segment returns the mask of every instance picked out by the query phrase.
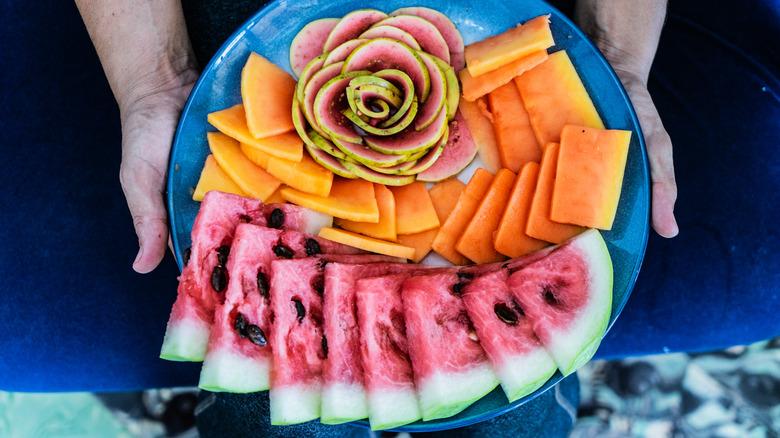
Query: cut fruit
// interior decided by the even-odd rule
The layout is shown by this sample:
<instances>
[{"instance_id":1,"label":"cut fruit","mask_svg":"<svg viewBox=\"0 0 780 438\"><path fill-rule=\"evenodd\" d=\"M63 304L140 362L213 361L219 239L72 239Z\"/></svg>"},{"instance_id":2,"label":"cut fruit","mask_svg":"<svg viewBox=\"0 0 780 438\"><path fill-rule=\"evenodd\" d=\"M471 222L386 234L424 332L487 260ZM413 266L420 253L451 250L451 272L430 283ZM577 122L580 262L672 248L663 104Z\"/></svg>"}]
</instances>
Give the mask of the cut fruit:
<instances>
[{"instance_id":1,"label":"cut fruit","mask_svg":"<svg viewBox=\"0 0 780 438\"><path fill-rule=\"evenodd\" d=\"M413 15L418 16L432 23L440 33L449 48L450 58L450 65L456 70L460 70L465 66L464 49L464 44L462 36L453 22L444 14L436 10L424 7L407 7L398 9L390 13L389 16L404 15Z\"/></svg>"},{"instance_id":2,"label":"cut fruit","mask_svg":"<svg viewBox=\"0 0 780 438\"><path fill-rule=\"evenodd\" d=\"M243 104L238 104L229 108L207 114L208 121L222 133L229 136L250 147L257 149L266 154L293 161L300 161L302 156L303 142L299 136L292 132L283 133L269 137L255 138L249 131L245 114L245 108Z\"/></svg>"},{"instance_id":3,"label":"cut fruit","mask_svg":"<svg viewBox=\"0 0 780 438\"><path fill-rule=\"evenodd\" d=\"M343 163L346 169L347 169L354 175L365 180L388 186L403 186L412 183L415 179L413 175L390 174L379 172L360 163L348 160L344 160Z\"/></svg>"},{"instance_id":4,"label":"cut fruit","mask_svg":"<svg viewBox=\"0 0 780 438\"><path fill-rule=\"evenodd\" d=\"M398 234L412 234L440 227L439 220L427 189L423 182L417 181L407 185L389 188L395 200L396 210L396 226Z\"/></svg>"},{"instance_id":5,"label":"cut fruit","mask_svg":"<svg viewBox=\"0 0 780 438\"><path fill-rule=\"evenodd\" d=\"M373 430L390 429L419 420L422 416L415 387L412 367L409 357L404 316L404 307L401 294L401 285L408 276L404 274L388 275L376 278L367 278L368 274L364 272L354 278L365 277L356 281L355 291L360 338L360 349L369 404L369 423Z\"/></svg>"},{"instance_id":6,"label":"cut fruit","mask_svg":"<svg viewBox=\"0 0 780 438\"><path fill-rule=\"evenodd\" d=\"M384 25L374 25L359 36L360 39L367 39L365 40L380 38L385 38L395 40L403 43L415 50L421 50L419 45L412 35L405 31L396 27Z\"/></svg>"},{"instance_id":7,"label":"cut fruit","mask_svg":"<svg viewBox=\"0 0 780 438\"><path fill-rule=\"evenodd\" d=\"M410 260L414 263L418 263L424 259L429 254L432 249L433 240L438 232L439 228L437 228L413 234L401 234L397 235L396 242L401 245L413 248L414 250L414 255Z\"/></svg>"},{"instance_id":8,"label":"cut fruit","mask_svg":"<svg viewBox=\"0 0 780 438\"><path fill-rule=\"evenodd\" d=\"M363 222L379 222L379 212L375 196L373 183L360 179L354 179L334 178L330 194L326 197L309 194L288 187L282 190L282 196L289 202L303 206L339 218Z\"/></svg>"},{"instance_id":9,"label":"cut fruit","mask_svg":"<svg viewBox=\"0 0 780 438\"><path fill-rule=\"evenodd\" d=\"M514 172L518 172L525 163L530 161L541 162L542 150L538 143L529 117L517 88L514 83L508 83L496 89L487 95L493 117L494 130L502 165Z\"/></svg>"},{"instance_id":10,"label":"cut fruit","mask_svg":"<svg viewBox=\"0 0 780 438\"><path fill-rule=\"evenodd\" d=\"M464 191L459 196L457 204L448 218L442 225L433 243L433 250L455 265L463 265L469 262L467 258L455 250L455 245L462 232L468 224L482 199L487 191L494 176L482 168L478 168L472 176Z\"/></svg>"},{"instance_id":11,"label":"cut fruit","mask_svg":"<svg viewBox=\"0 0 780 438\"><path fill-rule=\"evenodd\" d=\"M264 170L268 168L268 163L273 156L266 153L259 149L254 148L249 146L244 143L240 143L240 149L249 160L258 166L264 169Z\"/></svg>"},{"instance_id":12,"label":"cut fruit","mask_svg":"<svg viewBox=\"0 0 780 438\"><path fill-rule=\"evenodd\" d=\"M434 184L428 192L440 222L442 224L446 221L450 214L454 209L462 192L466 189L466 184L455 178L451 178Z\"/></svg>"},{"instance_id":13,"label":"cut fruit","mask_svg":"<svg viewBox=\"0 0 780 438\"><path fill-rule=\"evenodd\" d=\"M323 227L318 234L319 237L374 253L386 255L403 259L412 259L414 256L414 248L403 246L395 243L372 238L351 232L330 227Z\"/></svg>"},{"instance_id":14,"label":"cut fruit","mask_svg":"<svg viewBox=\"0 0 780 438\"><path fill-rule=\"evenodd\" d=\"M237 141L223 134L215 132L207 132L207 138L209 147L219 165L246 194L263 201L269 198L277 189L281 185L280 181L252 162L243 154Z\"/></svg>"},{"instance_id":15,"label":"cut fruit","mask_svg":"<svg viewBox=\"0 0 780 438\"><path fill-rule=\"evenodd\" d=\"M417 174L417 179L421 181L432 182L438 182L458 174L472 162L477 152L477 146L470 132L469 128L460 112L456 112L455 118L450 122L449 127L447 142L441 154L431 166Z\"/></svg>"},{"instance_id":16,"label":"cut fruit","mask_svg":"<svg viewBox=\"0 0 780 438\"><path fill-rule=\"evenodd\" d=\"M330 192L334 176L333 172L326 169L317 163L309 156L305 155L300 162L294 162L273 157L269 161L267 167L268 172L288 186L306 193L322 196L328 196Z\"/></svg>"},{"instance_id":17,"label":"cut fruit","mask_svg":"<svg viewBox=\"0 0 780 438\"><path fill-rule=\"evenodd\" d=\"M202 200L207 192L211 190L215 190L228 193L232 193L241 196L246 196L245 192L225 173L216 161L211 153L206 158L205 163L198 182L193 193L193 200L198 202Z\"/></svg>"},{"instance_id":18,"label":"cut fruit","mask_svg":"<svg viewBox=\"0 0 780 438\"><path fill-rule=\"evenodd\" d=\"M251 52L242 71L241 82L241 94L246 113L247 125L252 137L259 138L269 137L294 130L290 108L292 103L296 85L295 79L288 73L257 53Z\"/></svg>"},{"instance_id":19,"label":"cut fruit","mask_svg":"<svg viewBox=\"0 0 780 438\"><path fill-rule=\"evenodd\" d=\"M390 241L396 241L397 237L396 224L396 203L392 192L385 186L381 184L375 184L374 188L375 196L379 211L379 219L378 223L359 222L342 219L333 220L335 224L343 229L378 239Z\"/></svg>"},{"instance_id":20,"label":"cut fruit","mask_svg":"<svg viewBox=\"0 0 780 438\"><path fill-rule=\"evenodd\" d=\"M395 15L379 22L375 25L390 26L395 27L409 33L419 43L421 50L427 53L445 61L449 64L450 60L449 47L439 31L430 21L415 15Z\"/></svg>"},{"instance_id":21,"label":"cut fruit","mask_svg":"<svg viewBox=\"0 0 780 438\"><path fill-rule=\"evenodd\" d=\"M591 358L600 344L610 318L612 297L613 271L610 255L601 234L596 229L590 229L567 242L544 258L529 265L511 275L507 284L530 321L534 331L555 361L565 377L577 370Z\"/></svg>"},{"instance_id":22,"label":"cut fruit","mask_svg":"<svg viewBox=\"0 0 780 438\"><path fill-rule=\"evenodd\" d=\"M463 98L468 101L473 101L487 94L501 86L510 83L515 77L532 68L547 59L548 56L546 50L539 50L502 66L497 69L479 76L475 77L470 74L468 69L464 69L459 72L459 76L461 81Z\"/></svg>"},{"instance_id":23,"label":"cut fruit","mask_svg":"<svg viewBox=\"0 0 780 438\"><path fill-rule=\"evenodd\" d=\"M511 190L517 176L511 171L504 168L499 171L493 179L490 186L469 222L458 239L454 249L474 262L480 264L494 263L507 259L504 255L496 251L493 244L493 235L498 226L510 195Z\"/></svg>"},{"instance_id":24,"label":"cut fruit","mask_svg":"<svg viewBox=\"0 0 780 438\"><path fill-rule=\"evenodd\" d=\"M415 276L403 281L402 294L409 352L424 421L455 415L498 386L498 380L481 346L474 333L463 302L453 291L453 287L461 282L455 271Z\"/></svg>"},{"instance_id":25,"label":"cut fruit","mask_svg":"<svg viewBox=\"0 0 780 438\"><path fill-rule=\"evenodd\" d=\"M324 42L333 29L342 19L336 18L322 18L308 23L299 31L293 39L290 48L290 63L291 69L296 76L300 77L305 67L315 58L323 53Z\"/></svg>"},{"instance_id":26,"label":"cut fruit","mask_svg":"<svg viewBox=\"0 0 780 438\"><path fill-rule=\"evenodd\" d=\"M356 38L371 26L387 17L385 13L377 10L367 9L362 9L351 12L342 17L340 21L331 32L325 41L323 49L323 53L330 52L343 43Z\"/></svg>"},{"instance_id":27,"label":"cut fruit","mask_svg":"<svg viewBox=\"0 0 780 438\"><path fill-rule=\"evenodd\" d=\"M271 262L270 299L274 317L271 332L271 340L274 370L271 374L271 382L269 394L271 424L278 425L302 423L320 417L322 380L321 379L322 363L327 355L324 349L325 344L321 325L322 315L322 299L319 291L313 285L323 282L321 261L316 258L304 258L293 260L275 260Z\"/></svg>"},{"instance_id":28,"label":"cut fruit","mask_svg":"<svg viewBox=\"0 0 780 438\"><path fill-rule=\"evenodd\" d=\"M486 109L487 105L482 99L478 99L473 102L469 102L461 98L460 102L458 107L467 125L477 147L477 155L483 163L483 167L489 172L494 174L503 167L502 165L492 119L492 113L490 119L479 106L481 105Z\"/></svg>"},{"instance_id":29,"label":"cut fruit","mask_svg":"<svg viewBox=\"0 0 780 438\"><path fill-rule=\"evenodd\" d=\"M583 232L585 228L573 225L554 222L549 217L551 201L554 187L559 149L559 143L550 143L545 147L540 168L535 192L530 206L526 228L526 235L536 239L558 244L563 242Z\"/></svg>"},{"instance_id":30,"label":"cut fruit","mask_svg":"<svg viewBox=\"0 0 780 438\"><path fill-rule=\"evenodd\" d=\"M530 237L525 233L530 208L537 184L539 169L539 164L534 162L528 162L523 167L518 175L498 227L493 237L493 244L496 251L512 258L521 256L543 248L550 243Z\"/></svg>"},{"instance_id":31,"label":"cut fruit","mask_svg":"<svg viewBox=\"0 0 780 438\"><path fill-rule=\"evenodd\" d=\"M473 43L465 47L465 53L466 65L471 75L476 77L491 71L534 52L547 49L555 44L550 28L549 15L542 15L501 33Z\"/></svg>"},{"instance_id":32,"label":"cut fruit","mask_svg":"<svg viewBox=\"0 0 780 438\"><path fill-rule=\"evenodd\" d=\"M604 130L568 125L563 128L551 208L550 217L554 221L607 230L611 229L615 217L620 196L631 135L631 131L619 130Z\"/></svg>"},{"instance_id":33,"label":"cut fruit","mask_svg":"<svg viewBox=\"0 0 780 438\"><path fill-rule=\"evenodd\" d=\"M557 370L556 363L543 346L533 330L532 322L518 303L507 286L509 272L506 268L477 277L466 285L462 290L462 299L483 347L497 375L505 394L510 403L531 393L543 385Z\"/></svg>"},{"instance_id":34,"label":"cut fruit","mask_svg":"<svg viewBox=\"0 0 780 438\"><path fill-rule=\"evenodd\" d=\"M559 51L549 55L548 59L525 73L514 80L519 90L539 144L544 145L550 142L559 142L562 128L567 124L577 125L603 129L604 125L573 64L565 51Z\"/></svg>"}]
</instances>

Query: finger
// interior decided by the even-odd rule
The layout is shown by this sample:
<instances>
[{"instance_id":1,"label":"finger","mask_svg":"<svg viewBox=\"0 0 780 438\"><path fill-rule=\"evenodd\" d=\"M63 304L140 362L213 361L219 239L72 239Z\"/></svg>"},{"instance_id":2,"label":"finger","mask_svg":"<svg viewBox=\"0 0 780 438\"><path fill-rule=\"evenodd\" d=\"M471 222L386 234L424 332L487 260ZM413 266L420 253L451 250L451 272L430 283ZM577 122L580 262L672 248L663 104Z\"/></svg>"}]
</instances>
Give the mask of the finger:
<instances>
[{"instance_id":1,"label":"finger","mask_svg":"<svg viewBox=\"0 0 780 438\"><path fill-rule=\"evenodd\" d=\"M161 189L165 177L149 164L135 160L125 160L122 165L120 178L138 239L139 250L133 264L133 269L140 273L148 273L158 266L164 256L168 241L168 220Z\"/></svg>"}]
</instances>

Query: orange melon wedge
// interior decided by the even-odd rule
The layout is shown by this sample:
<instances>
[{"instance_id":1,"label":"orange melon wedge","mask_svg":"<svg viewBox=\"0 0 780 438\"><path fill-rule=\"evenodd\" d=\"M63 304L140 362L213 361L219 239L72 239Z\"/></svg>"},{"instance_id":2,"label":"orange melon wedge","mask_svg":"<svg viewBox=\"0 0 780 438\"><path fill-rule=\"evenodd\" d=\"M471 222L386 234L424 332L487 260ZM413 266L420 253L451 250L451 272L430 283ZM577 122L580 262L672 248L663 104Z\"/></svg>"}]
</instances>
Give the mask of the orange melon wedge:
<instances>
[{"instance_id":1,"label":"orange melon wedge","mask_svg":"<svg viewBox=\"0 0 780 438\"><path fill-rule=\"evenodd\" d=\"M397 241L396 220L396 204L392 192L384 185L375 183L374 188L375 196L379 211L379 219L377 223L359 222L338 218L334 218L334 224L346 230L383 240L392 241Z\"/></svg>"},{"instance_id":2,"label":"orange melon wedge","mask_svg":"<svg viewBox=\"0 0 780 438\"><path fill-rule=\"evenodd\" d=\"M510 82L517 76L541 63L548 58L547 50L538 50L502 66L492 71L488 72L476 77L472 76L468 69L464 69L459 72L459 76L461 80L461 87L462 95L464 99L471 102L483 96L501 86Z\"/></svg>"},{"instance_id":3,"label":"orange melon wedge","mask_svg":"<svg viewBox=\"0 0 780 438\"><path fill-rule=\"evenodd\" d=\"M249 196L264 201L270 197L277 189L281 185L280 181L252 162L243 154L237 141L223 134L215 132L207 132L207 138L209 147L216 161L220 166L241 189Z\"/></svg>"},{"instance_id":4,"label":"orange melon wedge","mask_svg":"<svg viewBox=\"0 0 780 438\"><path fill-rule=\"evenodd\" d=\"M300 161L303 154L303 141L297 133L293 132L282 133L268 137L256 138L251 134L247 126L244 104L238 104L231 107L207 114L207 120L221 132L239 141L249 147L254 148L269 155L292 161Z\"/></svg>"},{"instance_id":5,"label":"orange melon wedge","mask_svg":"<svg viewBox=\"0 0 780 438\"><path fill-rule=\"evenodd\" d=\"M549 15L542 15L501 33L470 44L464 48L467 68L472 76L476 77L491 71L534 52L547 49L555 44L550 28Z\"/></svg>"},{"instance_id":6,"label":"orange melon wedge","mask_svg":"<svg viewBox=\"0 0 780 438\"><path fill-rule=\"evenodd\" d=\"M242 71L241 80L241 94L246 113L247 127L252 136L256 138L262 138L274 136L294 130L291 107L297 82L290 74L257 53L251 52Z\"/></svg>"},{"instance_id":7,"label":"orange melon wedge","mask_svg":"<svg viewBox=\"0 0 780 438\"><path fill-rule=\"evenodd\" d=\"M440 227L440 223L426 186L422 181L416 181L404 186L397 186L389 188L394 195L396 206L396 220L397 234L409 234L416 233Z\"/></svg>"},{"instance_id":8,"label":"orange melon wedge","mask_svg":"<svg viewBox=\"0 0 780 438\"><path fill-rule=\"evenodd\" d=\"M514 83L509 83L499 87L488 94L488 100L493 119L493 125L502 166L514 172L518 172L525 163L530 161L539 162L541 158L542 152L521 96Z\"/></svg>"},{"instance_id":9,"label":"orange melon wedge","mask_svg":"<svg viewBox=\"0 0 780 438\"><path fill-rule=\"evenodd\" d=\"M492 119L488 117L485 104L483 98L478 99L473 102L460 98L459 109L465 120L468 127L477 146L477 153L487 171L494 174L502 168L501 160L499 152Z\"/></svg>"},{"instance_id":10,"label":"orange melon wedge","mask_svg":"<svg viewBox=\"0 0 780 438\"><path fill-rule=\"evenodd\" d=\"M317 163L306 153L299 162L290 161L274 157L270 157L266 170L281 181L288 186L301 191L321 196L328 196L330 192L334 177L334 173Z\"/></svg>"},{"instance_id":11,"label":"orange melon wedge","mask_svg":"<svg viewBox=\"0 0 780 438\"><path fill-rule=\"evenodd\" d=\"M414 248L407 247L396 243L380 240L343 230L331 227L323 227L318 234L319 237L371 252L406 259L413 259L415 252Z\"/></svg>"},{"instance_id":12,"label":"orange melon wedge","mask_svg":"<svg viewBox=\"0 0 780 438\"><path fill-rule=\"evenodd\" d=\"M546 247L550 243L529 237L526 233L526 228L530 206L535 192L539 170L539 164L535 162L528 162L522 168L518 175L500 222L493 239L494 246L497 251L511 258L515 258Z\"/></svg>"},{"instance_id":13,"label":"orange melon wedge","mask_svg":"<svg viewBox=\"0 0 780 438\"><path fill-rule=\"evenodd\" d=\"M281 189L281 194L286 201L302 206L336 217L361 222L370 222L375 223L379 221L379 210L375 195L373 182L361 179L348 179L340 177L335 177L332 184L330 194L325 197L304 192L288 187Z\"/></svg>"},{"instance_id":14,"label":"orange melon wedge","mask_svg":"<svg viewBox=\"0 0 780 438\"><path fill-rule=\"evenodd\" d=\"M223 192L230 193L242 196L246 196L246 194L229 176L219 165L211 153L207 157L198 182L193 193L193 200L200 202L208 191L215 190Z\"/></svg>"}]
</instances>

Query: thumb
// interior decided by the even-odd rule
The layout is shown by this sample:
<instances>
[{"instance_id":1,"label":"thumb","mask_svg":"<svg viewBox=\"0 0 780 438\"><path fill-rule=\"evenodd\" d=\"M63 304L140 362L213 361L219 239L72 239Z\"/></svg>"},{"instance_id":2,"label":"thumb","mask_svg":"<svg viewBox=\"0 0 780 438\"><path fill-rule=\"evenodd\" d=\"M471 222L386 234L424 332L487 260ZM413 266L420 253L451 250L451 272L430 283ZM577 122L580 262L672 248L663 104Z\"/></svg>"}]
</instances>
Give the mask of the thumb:
<instances>
[{"instance_id":1,"label":"thumb","mask_svg":"<svg viewBox=\"0 0 780 438\"><path fill-rule=\"evenodd\" d=\"M163 199L163 195L159 189L160 185L153 185L151 181L159 181L162 177L155 171L147 167L132 167L132 161L126 167L124 162L120 178L138 239L139 249L132 268L139 273L147 273L156 268L164 257L169 238L167 214ZM153 178L144 177L144 174L155 174Z\"/></svg>"}]
</instances>

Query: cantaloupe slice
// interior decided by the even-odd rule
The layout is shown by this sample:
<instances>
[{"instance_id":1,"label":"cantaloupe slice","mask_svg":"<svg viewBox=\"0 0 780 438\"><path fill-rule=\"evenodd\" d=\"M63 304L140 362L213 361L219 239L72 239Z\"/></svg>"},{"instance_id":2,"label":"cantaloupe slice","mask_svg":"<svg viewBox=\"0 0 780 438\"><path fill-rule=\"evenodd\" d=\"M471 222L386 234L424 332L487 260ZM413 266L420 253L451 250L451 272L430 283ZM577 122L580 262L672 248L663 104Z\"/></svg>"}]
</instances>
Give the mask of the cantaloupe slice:
<instances>
[{"instance_id":1,"label":"cantaloupe slice","mask_svg":"<svg viewBox=\"0 0 780 438\"><path fill-rule=\"evenodd\" d=\"M508 83L496 89L488 94L488 100L493 119L493 124L502 166L514 172L518 172L525 163L531 161L540 162L542 153L541 148L537 140L528 115L520 95L514 83Z\"/></svg>"},{"instance_id":2,"label":"cantaloupe slice","mask_svg":"<svg viewBox=\"0 0 780 438\"><path fill-rule=\"evenodd\" d=\"M550 243L529 237L525 232L531 203L536 187L539 170L539 164L535 162L528 162L522 168L517 177L497 230L493 237L494 248L499 252L511 258L515 258L546 247Z\"/></svg>"},{"instance_id":3,"label":"cantaloupe slice","mask_svg":"<svg viewBox=\"0 0 780 438\"><path fill-rule=\"evenodd\" d=\"M631 135L631 131L596 129L571 125L567 125L562 130L560 148L550 214L550 218L554 221L607 230L612 228L620 196Z\"/></svg>"},{"instance_id":4,"label":"cantaloupe slice","mask_svg":"<svg viewBox=\"0 0 780 438\"><path fill-rule=\"evenodd\" d=\"M264 201L270 197L277 189L281 185L280 181L252 162L244 155L240 148L239 142L223 134L216 132L207 132L207 139L211 152L219 165L230 177L247 195Z\"/></svg>"},{"instance_id":5,"label":"cantaloupe slice","mask_svg":"<svg viewBox=\"0 0 780 438\"><path fill-rule=\"evenodd\" d=\"M455 207L442 225L433 242L433 250L455 265L463 265L469 263L469 259L456 251L455 246L459 237L470 221L493 180L493 175L482 168L478 168L474 173L463 191L460 195Z\"/></svg>"},{"instance_id":6,"label":"cantaloupe slice","mask_svg":"<svg viewBox=\"0 0 780 438\"><path fill-rule=\"evenodd\" d=\"M504 32L473 43L465 47L465 55L467 68L472 76L476 77L494 70L515 60L537 51L546 49L554 45L554 41L550 28L549 15L544 15L532 19L523 24L510 29Z\"/></svg>"},{"instance_id":7,"label":"cantaloupe slice","mask_svg":"<svg viewBox=\"0 0 780 438\"><path fill-rule=\"evenodd\" d=\"M294 130L291 108L297 82L290 74L257 53L251 52L241 74L241 95L245 109L248 128L253 137L258 138L270 137Z\"/></svg>"},{"instance_id":8,"label":"cantaloupe slice","mask_svg":"<svg viewBox=\"0 0 780 438\"><path fill-rule=\"evenodd\" d=\"M475 77L471 75L468 69L464 69L459 72L459 76L461 81L461 89L463 98L468 101L473 101L483 96L501 86L510 82L517 76L541 63L548 58L547 50L539 50L502 66L494 70Z\"/></svg>"},{"instance_id":9,"label":"cantaloupe slice","mask_svg":"<svg viewBox=\"0 0 780 438\"><path fill-rule=\"evenodd\" d=\"M299 162L295 162L282 159L272 156L268 162L266 170L281 181L288 186L301 191L321 196L328 196L330 192L334 176L332 172L314 161L308 154L305 154Z\"/></svg>"},{"instance_id":10,"label":"cantaloupe slice","mask_svg":"<svg viewBox=\"0 0 780 438\"><path fill-rule=\"evenodd\" d=\"M443 224L447 219L457 203L458 198L467 185L455 178L450 178L433 185L428 191L434 208L440 223ZM412 261L418 263L429 254L432 249L434 239L441 227L418 233L398 235L397 242L402 245L415 248L415 255Z\"/></svg>"},{"instance_id":11,"label":"cantaloupe slice","mask_svg":"<svg viewBox=\"0 0 780 438\"><path fill-rule=\"evenodd\" d=\"M550 220L550 211L551 199L555 183L557 163L560 145L556 143L550 143L545 147L539 171L536 188L529 212L526 227L526 234L533 238L557 244L561 243L583 232L585 228L573 225L560 223Z\"/></svg>"},{"instance_id":12,"label":"cantaloupe slice","mask_svg":"<svg viewBox=\"0 0 780 438\"><path fill-rule=\"evenodd\" d=\"M396 220L397 234L409 234L416 233L440 227L440 223L427 189L424 182L416 181L404 186L389 187L395 199L396 209Z\"/></svg>"},{"instance_id":13,"label":"cantaloupe slice","mask_svg":"<svg viewBox=\"0 0 780 438\"><path fill-rule=\"evenodd\" d=\"M243 104L238 104L228 108L207 114L207 120L221 132L235 139L248 146L259 150L267 154L292 161L300 161L303 154L303 141L296 132L288 132L264 138L255 138L249 131L245 114L245 108Z\"/></svg>"},{"instance_id":14,"label":"cantaloupe slice","mask_svg":"<svg viewBox=\"0 0 780 438\"><path fill-rule=\"evenodd\" d=\"M507 257L495 250L493 243L493 235L499 224L516 177L512 171L504 168L497 173L488 190L471 219L456 243L455 249L460 253L476 263L482 264L502 261Z\"/></svg>"},{"instance_id":15,"label":"cantaloupe slice","mask_svg":"<svg viewBox=\"0 0 780 438\"><path fill-rule=\"evenodd\" d=\"M251 161L255 164L264 169L267 169L268 163L273 156L259 149L254 148L244 143L240 143L240 149L247 157Z\"/></svg>"},{"instance_id":16,"label":"cantaloupe slice","mask_svg":"<svg viewBox=\"0 0 780 438\"><path fill-rule=\"evenodd\" d=\"M432 242L438 232L439 228L429 230L418 233L397 235L396 242L400 245L413 248L414 250L414 255L410 260L415 263L419 263L421 261L429 254L432 249Z\"/></svg>"},{"instance_id":17,"label":"cantaloupe slice","mask_svg":"<svg viewBox=\"0 0 780 438\"><path fill-rule=\"evenodd\" d=\"M264 203L268 204L277 203L286 203L286 201L283 197L280 191L286 187L283 183L275 192L264 201Z\"/></svg>"},{"instance_id":18,"label":"cantaloupe slice","mask_svg":"<svg viewBox=\"0 0 780 438\"><path fill-rule=\"evenodd\" d=\"M375 223L379 221L379 211L372 182L361 179L348 179L335 176L329 196L325 197L299 191L289 187L283 188L280 192L286 201L318 211L335 217L357 221Z\"/></svg>"},{"instance_id":19,"label":"cantaloupe slice","mask_svg":"<svg viewBox=\"0 0 780 438\"><path fill-rule=\"evenodd\" d=\"M375 196L379 211L379 219L378 223L359 222L338 218L334 218L334 224L346 230L383 240L392 241L397 241L396 220L396 205L394 197L392 193L385 185L375 183L374 188Z\"/></svg>"},{"instance_id":20,"label":"cantaloupe slice","mask_svg":"<svg viewBox=\"0 0 780 438\"><path fill-rule=\"evenodd\" d=\"M246 194L222 169L216 161L212 153L207 156L198 182L193 193L193 200L200 202L208 191L213 190L234 194L242 196L246 196Z\"/></svg>"},{"instance_id":21,"label":"cantaloupe slice","mask_svg":"<svg viewBox=\"0 0 780 438\"><path fill-rule=\"evenodd\" d=\"M380 240L354 233L344 230L331 227L323 227L318 234L319 237L371 252L406 259L413 259L415 252L414 248L407 247L396 243Z\"/></svg>"},{"instance_id":22,"label":"cantaloupe slice","mask_svg":"<svg viewBox=\"0 0 780 438\"><path fill-rule=\"evenodd\" d=\"M564 125L569 124L600 128L605 127L591 99L569 57L565 51L559 51L549 55L547 60L514 79L519 90L539 144L544 145L551 142L559 142L561 131Z\"/></svg>"},{"instance_id":23,"label":"cantaloupe slice","mask_svg":"<svg viewBox=\"0 0 780 438\"><path fill-rule=\"evenodd\" d=\"M485 113L486 105L482 98L470 102L461 97L459 105L459 108L463 116L477 146L477 154L482 162L485 169L491 173L495 174L498 170L502 168L498 147L492 120Z\"/></svg>"}]
</instances>

